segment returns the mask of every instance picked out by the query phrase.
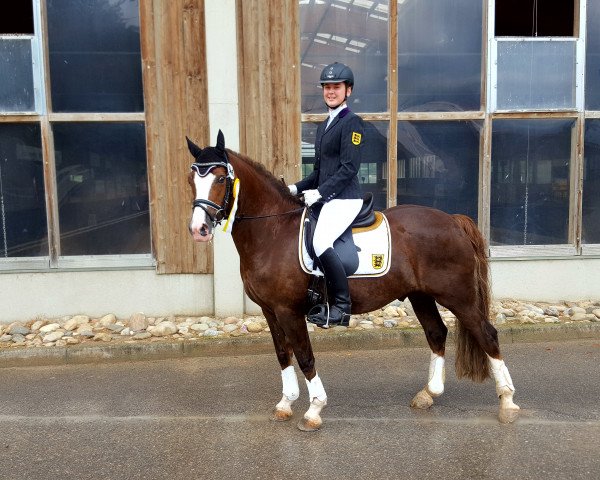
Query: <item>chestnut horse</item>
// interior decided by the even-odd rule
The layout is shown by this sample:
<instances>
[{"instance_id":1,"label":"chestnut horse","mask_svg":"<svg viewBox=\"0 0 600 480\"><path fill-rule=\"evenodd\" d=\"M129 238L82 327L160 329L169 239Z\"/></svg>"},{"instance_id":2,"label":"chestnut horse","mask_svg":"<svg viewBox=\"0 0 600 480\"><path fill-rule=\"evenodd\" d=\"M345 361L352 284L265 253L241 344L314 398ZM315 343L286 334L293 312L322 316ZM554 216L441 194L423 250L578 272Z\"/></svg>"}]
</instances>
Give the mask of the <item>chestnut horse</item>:
<instances>
[{"instance_id":1,"label":"chestnut horse","mask_svg":"<svg viewBox=\"0 0 600 480\"><path fill-rule=\"evenodd\" d=\"M292 404L299 396L298 382L292 362L294 355L308 385L310 407L297 426L303 430L316 430L323 424L319 413L326 404L326 393L317 371L305 319L310 275L304 273L299 263L298 239L303 203L260 164L226 148L223 133L219 131L216 146L202 149L188 139L188 147L195 159L188 176L193 192L193 213L189 228L194 240L205 243L213 238L213 230L221 220L226 220L239 255L241 275L246 293L262 310L268 324L282 371L283 395L274 412L275 420L289 420L292 415ZM492 373L500 401L499 420L511 423L518 415L519 407L513 403L514 385L501 355L496 330L489 321L490 297L485 241L471 219L463 215L451 215L432 208L403 204L383 211L390 225L393 256L389 272L378 278L349 278L353 314L370 312L394 301L408 298L423 329L431 351L428 382L410 403L413 408L429 408L444 389L444 360L447 331L436 306L436 302L450 310L457 318L455 367L458 378L465 377L482 382Z\"/></svg>"}]
</instances>

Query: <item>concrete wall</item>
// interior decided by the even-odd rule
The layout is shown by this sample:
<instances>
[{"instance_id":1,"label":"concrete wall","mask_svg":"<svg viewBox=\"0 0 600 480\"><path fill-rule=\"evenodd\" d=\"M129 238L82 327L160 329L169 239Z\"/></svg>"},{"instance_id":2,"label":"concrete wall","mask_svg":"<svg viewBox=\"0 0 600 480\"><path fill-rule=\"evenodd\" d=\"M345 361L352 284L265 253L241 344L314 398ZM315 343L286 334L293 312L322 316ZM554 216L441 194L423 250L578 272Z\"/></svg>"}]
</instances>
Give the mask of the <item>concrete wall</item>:
<instances>
[{"instance_id":1,"label":"concrete wall","mask_svg":"<svg viewBox=\"0 0 600 480\"><path fill-rule=\"evenodd\" d=\"M24 321L38 317L54 318L67 315L84 314L97 317L113 312L118 318L128 318L132 313L142 312L149 316L164 316L172 314L188 315L213 314L213 275L158 275L152 270L113 271L70 271L35 273L0 273L0 323L8 323L12 321Z\"/></svg>"}]
</instances>

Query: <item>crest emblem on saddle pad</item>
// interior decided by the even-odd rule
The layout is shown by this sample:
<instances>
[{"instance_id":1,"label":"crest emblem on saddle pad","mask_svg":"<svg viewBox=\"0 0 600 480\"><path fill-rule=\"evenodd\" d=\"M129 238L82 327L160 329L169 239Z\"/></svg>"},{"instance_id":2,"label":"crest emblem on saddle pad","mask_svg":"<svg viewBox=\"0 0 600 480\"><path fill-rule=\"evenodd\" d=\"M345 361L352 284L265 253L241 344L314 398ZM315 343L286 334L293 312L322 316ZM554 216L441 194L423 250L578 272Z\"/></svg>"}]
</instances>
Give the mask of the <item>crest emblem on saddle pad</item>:
<instances>
[{"instance_id":1,"label":"crest emblem on saddle pad","mask_svg":"<svg viewBox=\"0 0 600 480\"><path fill-rule=\"evenodd\" d=\"M362 134L356 132L352 132L352 136L351 138L352 142L354 145L358 145L361 143L362 135Z\"/></svg>"},{"instance_id":2,"label":"crest emblem on saddle pad","mask_svg":"<svg viewBox=\"0 0 600 480\"><path fill-rule=\"evenodd\" d=\"M372 262L372 267L376 270L383 268L384 262L384 254L372 254L371 258Z\"/></svg>"}]
</instances>

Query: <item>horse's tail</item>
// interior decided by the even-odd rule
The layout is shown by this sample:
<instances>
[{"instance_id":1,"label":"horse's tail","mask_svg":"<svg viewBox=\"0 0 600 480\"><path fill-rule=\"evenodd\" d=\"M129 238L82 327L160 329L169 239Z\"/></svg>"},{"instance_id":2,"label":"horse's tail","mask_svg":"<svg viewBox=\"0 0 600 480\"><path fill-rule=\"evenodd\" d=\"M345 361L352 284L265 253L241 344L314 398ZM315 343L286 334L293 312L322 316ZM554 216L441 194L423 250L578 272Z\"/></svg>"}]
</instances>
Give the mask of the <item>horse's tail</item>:
<instances>
[{"instance_id":1,"label":"horse's tail","mask_svg":"<svg viewBox=\"0 0 600 480\"><path fill-rule=\"evenodd\" d=\"M468 236L474 251L475 268L474 279L476 294L476 302L478 313L482 323L481 328L485 335L489 334L496 335L495 330L489 319L491 299L488 261L486 253L486 242L482 235L471 218L464 215L456 214L452 216ZM471 331L465 328L457 317L456 328L456 360L455 365L457 378L466 377L477 382L482 382L490 376L489 363L485 352Z\"/></svg>"}]
</instances>

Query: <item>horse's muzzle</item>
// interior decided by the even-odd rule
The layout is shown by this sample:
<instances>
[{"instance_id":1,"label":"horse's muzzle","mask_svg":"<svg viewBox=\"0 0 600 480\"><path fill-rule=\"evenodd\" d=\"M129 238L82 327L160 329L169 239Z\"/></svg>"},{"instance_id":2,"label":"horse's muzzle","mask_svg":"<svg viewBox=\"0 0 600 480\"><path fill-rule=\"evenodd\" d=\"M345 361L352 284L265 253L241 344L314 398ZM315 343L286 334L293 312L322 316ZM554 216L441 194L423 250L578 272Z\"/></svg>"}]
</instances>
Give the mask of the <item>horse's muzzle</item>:
<instances>
[{"instance_id":1,"label":"horse's muzzle","mask_svg":"<svg viewBox=\"0 0 600 480\"><path fill-rule=\"evenodd\" d=\"M193 228L190 224L189 230L195 242L207 242L211 241L213 237L212 228L205 224L204 224L199 228Z\"/></svg>"}]
</instances>

